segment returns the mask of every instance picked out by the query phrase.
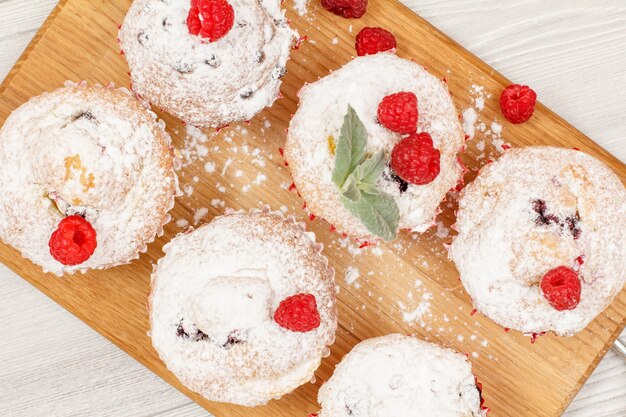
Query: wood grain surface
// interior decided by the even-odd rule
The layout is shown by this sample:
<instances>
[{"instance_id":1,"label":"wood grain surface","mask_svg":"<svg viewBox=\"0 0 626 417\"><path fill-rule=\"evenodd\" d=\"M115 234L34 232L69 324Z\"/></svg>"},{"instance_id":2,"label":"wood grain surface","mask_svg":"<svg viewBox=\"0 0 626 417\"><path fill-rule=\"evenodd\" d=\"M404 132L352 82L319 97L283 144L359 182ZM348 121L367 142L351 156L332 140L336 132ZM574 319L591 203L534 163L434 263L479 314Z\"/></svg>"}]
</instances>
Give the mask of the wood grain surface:
<instances>
[{"instance_id":1,"label":"wood grain surface","mask_svg":"<svg viewBox=\"0 0 626 417\"><path fill-rule=\"evenodd\" d=\"M581 335L571 339L544 338L531 347L527 338L511 333L507 334L483 317L471 316L467 297L457 284L454 269L445 258L440 239L433 231L415 240L404 237L399 245L385 247L380 256L368 250L354 258L345 242L328 232L326 224L316 219L310 226L327 245L327 254L340 272L350 265L361 270L360 288L340 282L341 329L332 355L319 370L317 386L328 377L335 363L357 340L393 331L417 334L464 351L475 352L478 357L472 357L478 377L485 383L487 400L496 415L558 415L624 323L625 299L623 291L613 305ZM395 29L400 45L399 55L414 58L442 77L447 77L459 109L467 107L472 98L468 88L474 82L490 92L498 92L505 80L487 67L399 5L387 2L386 16L375 1L366 20L349 23L314 9L310 15L318 19L292 17L296 25L313 40L294 53L283 91L286 98L247 126L230 128L212 140L223 148L207 157L220 168L212 175L203 172L204 161L196 161L181 172L182 180L194 185L193 178L198 176L194 194L181 200L175 211L175 218L192 220L199 207L210 207L210 213L205 222L222 209L211 207L210 200L219 197L232 207L254 207L261 200L299 212L300 200L281 186L290 181L276 150L284 141L284 129L290 113L295 109L295 93L303 81L310 81L347 61L352 53L352 39L360 26L376 24ZM0 120L30 96L57 87L67 78L104 82L111 80L126 86L126 65L115 49L115 24L121 20L128 3L102 4L71 0L66 3L17 71L13 71L0 89ZM152 246L148 254L132 265L104 272L58 280L45 276L6 247L2 247L2 261L170 382L174 382L156 358L146 336L146 313L143 307L151 262L160 256L158 248L180 229L170 224L165 237ZM518 127L505 126L506 139L515 146L533 143L547 143L578 147L603 158L624 178L624 166L541 106L538 113L529 125ZM315 387L310 385L272 405L252 411L230 406L201 404L221 415L303 415L315 409ZM398 300L409 306L416 277L423 283L422 293L433 294L429 320L422 326L405 323L397 306ZM222 169L234 155L233 148L243 149L245 144L259 147L267 157L263 170L254 164L250 155L240 155L234 165L221 175ZM175 120L165 117L179 147L183 146L184 129ZM80 38L79 26L86 18L98 22L88 27L83 46L67 40ZM444 314L460 318L451 322L452 331L441 331L437 328ZM492 100L481 116L492 121L498 116ZM270 178L245 192L261 170ZM471 147L465 160L474 168L480 164L471 159L480 153ZM440 218L448 226L451 220L449 210ZM220 191L219 181L230 189L225 194ZM235 176L235 166L246 174L241 177ZM375 271L374 278L365 279L368 271ZM225 137L231 136L233 144L224 144ZM569 363L572 369L562 370L562 363ZM348 31L348 24L355 24L353 34ZM546 392L546 381L554 388Z\"/></svg>"}]
</instances>

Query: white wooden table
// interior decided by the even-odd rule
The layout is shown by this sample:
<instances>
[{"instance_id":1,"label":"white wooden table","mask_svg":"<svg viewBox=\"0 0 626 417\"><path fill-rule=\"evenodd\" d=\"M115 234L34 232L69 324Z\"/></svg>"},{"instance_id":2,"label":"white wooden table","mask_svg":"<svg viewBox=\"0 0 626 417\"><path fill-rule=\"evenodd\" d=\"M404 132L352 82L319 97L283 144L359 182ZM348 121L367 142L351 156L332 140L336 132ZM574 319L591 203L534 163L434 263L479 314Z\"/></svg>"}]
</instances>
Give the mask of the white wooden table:
<instances>
[{"instance_id":1,"label":"white wooden table","mask_svg":"<svg viewBox=\"0 0 626 417\"><path fill-rule=\"evenodd\" d=\"M512 80L531 85L538 93L540 100L622 160L626 162L626 1L619 0L402 0L410 7ZM206 412L0 264L0 416L187 416L208 416ZM626 362L610 350L598 368L568 409L566 417L626 417ZM0 80L4 77L54 6L57 0L0 0Z\"/></svg>"}]
</instances>

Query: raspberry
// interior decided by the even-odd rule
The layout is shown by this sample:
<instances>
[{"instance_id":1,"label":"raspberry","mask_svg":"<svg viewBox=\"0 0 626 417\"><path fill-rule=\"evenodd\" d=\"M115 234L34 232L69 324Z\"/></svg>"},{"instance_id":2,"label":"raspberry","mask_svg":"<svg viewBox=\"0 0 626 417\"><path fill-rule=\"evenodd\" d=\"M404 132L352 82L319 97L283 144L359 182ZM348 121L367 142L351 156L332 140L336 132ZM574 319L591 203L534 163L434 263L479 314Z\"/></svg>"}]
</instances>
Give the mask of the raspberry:
<instances>
[{"instance_id":1,"label":"raspberry","mask_svg":"<svg viewBox=\"0 0 626 417\"><path fill-rule=\"evenodd\" d=\"M187 19L187 24L190 34L195 35L199 35L204 38L208 38L210 42L216 41L226 35L232 28L234 21L234 11L231 5L225 0L191 0L191 7Z\"/></svg>"},{"instance_id":2,"label":"raspberry","mask_svg":"<svg viewBox=\"0 0 626 417\"><path fill-rule=\"evenodd\" d=\"M321 3L324 8L340 16L347 18L360 18L365 14L368 3L368 0L322 0Z\"/></svg>"},{"instance_id":3,"label":"raspberry","mask_svg":"<svg viewBox=\"0 0 626 417\"><path fill-rule=\"evenodd\" d=\"M358 34L356 38L356 45L355 45L358 56L370 55L395 49L397 45L396 39L392 33L384 29L376 27L364 27Z\"/></svg>"},{"instance_id":4,"label":"raspberry","mask_svg":"<svg viewBox=\"0 0 626 417\"><path fill-rule=\"evenodd\" d=\"M540 285L544 296L553 307L558 311L573 310L578 304L580 300L581 284L578 276L574 270L564 266L560 266L545 274L542 279Z\"/></svg>"},{"instance_id":5,"label":"raspberry","mask_svg":"<svg viewBox=\"0 0 626 417\"><path fill-rule=\"evenodd\" d=\"M401 134L411 134L416 132L417 128L418 113L417 102L417 98L414 93L408 92L399 92L385 97L379 105L377 113L379 122L388 129Z\"/></svg>"},{"instance_id":6,"label":"raspberry","mask_svg":"<svg viewBox=\"0 0 626 417\"><path fill-rule=\"evenodd\" d=\"M91 257L97 245L96 236L96 232L88 221L79 215L73 215L63 219L58 225L57 229L52 235L49 241L50 252L53 258L62 264L70 266L80 264L84 262Z\"/></svg>"},{"instance_id":7,"label":"raspberry","mask_svg":"<svg viewBox=\"0 0 626 417\"><path fill-rule=\"evenodd\" d=\"M500 98L500 104L501 110L506 119L512 123L517 124L525 122L530 119L534 111L537 95L531 88L517 84L512 84L502 91Z\"/></svg>"},{"instance_id":8,"label":"raspberry","mask_svg":"<svg viewBox=\"0 0 626 417\"><path fill-rule=\"evenodd\" d=\"M424 185L430 183L439 175L440 169L440 154L439 150L433 148L433 142L431 136L424 132L419 134L413 134L401 140L394 148L391 155L391 167L399 177L409 183L419 185Z\"/></svg>"},{"instance_id":9,"label":"raspberry","mask_svg":"<svg viewBox=\"0 0 626 417\"><path fill-rule=\"evenodd\" d=\"M296 294L285 299L281 302L274 314L274 319L279 326L294 332L307 332L317 328L320 324L320 316L318 311L315 297L311 294Z\"/></svg>"}]
</instances>

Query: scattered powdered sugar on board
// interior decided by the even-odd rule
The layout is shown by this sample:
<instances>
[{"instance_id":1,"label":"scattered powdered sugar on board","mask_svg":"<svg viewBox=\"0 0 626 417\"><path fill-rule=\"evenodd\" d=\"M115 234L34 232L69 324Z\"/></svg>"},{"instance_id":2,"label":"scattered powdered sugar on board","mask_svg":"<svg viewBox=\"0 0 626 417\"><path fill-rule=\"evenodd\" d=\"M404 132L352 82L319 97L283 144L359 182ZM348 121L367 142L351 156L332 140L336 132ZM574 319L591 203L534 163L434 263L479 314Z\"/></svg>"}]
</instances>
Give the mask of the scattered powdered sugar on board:
<instances>
[{"instance_id":1,"label":"scattered powdered sugar on board","mask_svg":"<svg viewBox=\"0 0 626 417\"><path fill-rule=\"evenodd\" d=\"M205 172L210 174L215 172L216 168L215 164L212 162L207 162L204 166L204 168Z\"/></svg>"},{"instance_id":2,"label":"scattered powdered sugar on board","mask_svg":"<svg viewBox=\"0 0 626 417\"><path fill-rule=\"evenodd\" d=\"M484 109L487 101L493 99L493 95L486 92L484 86L472 84L469 90L471 97L471 105L462 111L462 125L468 141L480 136L479 140L476 141L475 146L480 153L475 159L481 160L492 155L485 155L485 140L487 140L498 153L502 153L505 149L505 142L502 137L503 126L495 119L489 122L484 121L481 116L481 113ZM499 104L495 104L499 108Z\"/></svg>"},{"instance_id":3,"label":"scattered powdered sugar on board","mask_svg":"<svg viewBox=\"0 0 626 417\"><path fill-rule=\"evenodd\" d=\"M497 122L498 121L493 121L491 125L491 131L494 133L492 134L501 135L502 131L502 125Z\"/></svg>"},{"instance_id":4,"label":"scattered powdered sugar on board","mask_svg":"<svg viewBox=\"0 0 626 417\"><path fill-rule=\"evenodd\" d=\"M187 200L191 202L195 189L206 182L218 193L226 194L234 191L230 196L233 202L237 203L244 194L253 191L254 187L263 185L269 179L264 170L270 161L274 160L274 154L266 152L261 148L262 144L268 142L267 133L263 127L247 128L248 124L224 128L208 136L203 130L192 127L186 126L186 130L183 151L178 151L184 161L179 174L182 183L181 187ZM211 204L212 208L221 209L226 208L226 203L220 199L212 199ZM196 152L199 146L210 154L204 160L199 156L204 155L204 151ZM271 123L266 119L261 125L271 127ZM299 209L296 204L288 209L293 212ZM219 137L212 145L209 140ZM277 171L285 170L281 165ZM290 182L283 189L288 190ZM258 205L265 203L259 200ZM216 181L209 180L212 176ZM191 223L195 222L190 218Z\"/></svg>"},{"instance_id":5,"label":"scattered powdered sugar on board","mask_svg":"<svg viewBox=\"0 0 626 417\"><path fill-rule=\"evenodd\" d=\"M431 301L433 298L433 294L424 288L422 281L417 278L414 283L415 290L421 295L416 305L414 304L408 307L403 301L398 301L398 305L404 322L410 325L418 324L424 328L428 327L426 320L432 318L431 307ZM406 297L411 301L415 298L413 292L410 290Z\"/></svg>"},{"instance_id":6,"label":"scattered powdered sugar on board","mask_svg":"<svg viewBox=\"0 0 626 417\"><path fill-rule=\"evenodd\" d=\"M207 216L209 212L208 208L204 207L202 207L197 209L194 213L194 225L198 224Z\"/></svg>"},{"instance_id":7,"label":"scattered powdered sugar on board","mask_svg":"<svg viewBox=\"0 0 626 417\"><path fill-rule=\"evenodd\" d=\"M436 234L437 238L444 239L448 237L450 233L449 230L441 220L438 220L436 223L437 229Z\"/></svg>"},{"instance_id":8,"label":"scattered powdered sugar on board","mask_svg":"<svg viewBox=\"0 0 626 417\"><path fill-rule=\"evenodd\" d=\"M194 189L193 185L189 184L185 184L183 185L182 186L182 190L185 195L189 197L190 196L192 195L195 189Z\"/></svg>"},{"instance_id":9,"label":"scattered powdered sugar on board","mask_svg":"<svg viewBox=\"0 0 626 417\"><path fill-rule=\"evenodd\" d=\"M431 304L429 298L422 300L415 308L411 309L407 307L399 300L398 304L401 309L403 321L408 324L412 325L417 323L422 327L426 327L425 317L430 311Z\"/></svg>"},{"instance_id":10,"label":"scattered powdered sugar on board","mask_svg":"<svg viewBox=\"0 0 626 417\"><path fill-rule=\"evenodd\" d=\"M475 132L475 125L478 118L478 115L475 109L470 107L464 110L462 114L463 121L462 125L465 133L468 137L468 139L474 138Z\"/></svg>"},{"instance_id":11,"label":"scattered powdered sugar on board","mask_svg":"<svg viewBox=\"0 0 626 417\"><path fill-rule=\"evenodd\" d=\"M259 185L260 185L267 180L267 176L261 173L259 173L254 181L254 184Z\"/></svg>"},{"instance_id":12,"label":"scattered powdered sugar on board","mask_svg":"<svg viewBox=\"0 0 626 417\"><path fill-rule=\"evenodd\" d=\"M201 159L207 156L209 152L208 142L217 134L213 133L209 136L202 130L191 125L186 125L186 135L184 139L184 143L182 148L178 150L182 163L182 167L185 167L191 164L198 159Z\"/></svg>"},{"instance_id":13,"label":"scattered powdered sugar on board","mask_svg":"<svg viewBox=\"0 0 626 417\"><path fill-rule=\"evenodd\" d=\"M349 266L345 269L344 274L344 279L347 285L351 285L355 284L355 287L359 288L360 286L356 281L360 276L360 272L356 267L352 266Z\"/></svg>"},{"instance_id":14,"label":"scattered powdered sugar on board","mask_svg":"<svg viewBox=\"0 0 626 417\"><path fill-rule=\"evenodd\" d=\"M303 16L307 14L308 10L307 11L308 1L310 0L294 0L294 8L298 14L299 16Z\"/></svg>"},{"instance_id":15,"label":"scattered powdered sugar on board","mask_svg":"<svg viewBox=\"0 0 626 417\"><path fill-rule=\"evenodd\" d=\"M215 198L211 200L211 206L215 208L225 208L225 201L220 199Z\"/></svg>"}]
</instances>

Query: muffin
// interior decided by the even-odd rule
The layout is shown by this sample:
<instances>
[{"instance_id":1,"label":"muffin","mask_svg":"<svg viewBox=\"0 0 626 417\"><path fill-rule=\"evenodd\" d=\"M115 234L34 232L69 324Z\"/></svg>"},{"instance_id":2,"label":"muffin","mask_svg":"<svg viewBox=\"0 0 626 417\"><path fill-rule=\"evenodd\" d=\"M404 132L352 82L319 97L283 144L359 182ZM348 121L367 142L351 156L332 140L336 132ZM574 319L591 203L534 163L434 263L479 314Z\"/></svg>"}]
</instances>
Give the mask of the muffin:
<instances>
[{"instance_id":1,"label":"muffin","mask_svg":"<svg viewBox=\"0 0 626 417\"><path fill-rule=\"evenodd\" d=\"M290 27L278 0L168 0L164 1L134 0L119 33L120 44L130 67L133 90L148 101L188 123L200 127L220 127L233 122L249 120L264 108L272 105L279 95L280 79L286 72L286 63L297 34Z\"/></svg>"},{"instance_id":2,"label":"muffin","mask_svg":"<svg viewBox=\"0 0 626 417\"><path fill-rule=\"evenodd\" d=\"M180 235L165 247L165 257L160 260L152 278L152 288L149 305L152 343L169 370L175 374L182 384L211 401L226 402L248 406L260 405L290 392L311 379L334 340L337 323L334 272L321 252L323 245L315 243L313 232L305 232L303 224L295 222L293 217L286 218L279 212L273 213L266 208L258 211L229 213L190 233Z\"/></svg>"},{"instance_id":3,"label":"muffin","mask_svg":"<svg viewBox=\"0 0 626 417\"><path fill-rule=\"evenodd\" d=\"M129 262L143 252L170 219L168 212L173 206L178 183L174 168L169 136L164 129L164 123L156 121L156 115L148 110L127 91L79 83L33 98L12 113L0 131L0 190L4 197L0 203L0 238L46 271L59 275L92 269L102 269Z\"/></svg>"},{"instance_id":4,"label":"muffin","mask_svg":"<svg viewBox=\"0 0 626 417\"><path fill-rule=\"evenodd\" d=\"M446 84L414 62L400 58L390 51L372 55L357 57L340 69L313 83L305 85L299 92L299 107L290 123L284 155L292 173L294 183L312 213L327 220L339 231L363 240L393 240L400 228L422 233L433 224L440 203L448 191L458 184L463 170L456 155L464 147L464 134Z\"/></svg>"},{"instance_id":5,"label":"muffin","mask_svg":"<svg viewBox=\"0 0 626 417\"><path fill-rule=\"evenodd\" d=\"M465 417L483 417L487 415L487 408L482 406L481 393L471 369L471 365L465 356L452 350L411 337L395 334L362 341L344 357L335 370L331 378L320 389L318 399L322 408L319 417Z\"/></svg>"},{"instance_id":6,"label":"muffin","mask_svg":"<svg viewBox=\"0 0 626 417\"><path fill-rule=\"evenodd\" d=\"M569 336L581 330L607 306L624 285L626 276L626 192L620 179L600 161L578 150L539 146L507 150L499 160L484 167L474 181L461 192L456 227L459 233L452 243L449 253L458 268L462 282L478 310L502 326L526 333L554 332L558 335Z\"/></svg>"}]
</instances>

